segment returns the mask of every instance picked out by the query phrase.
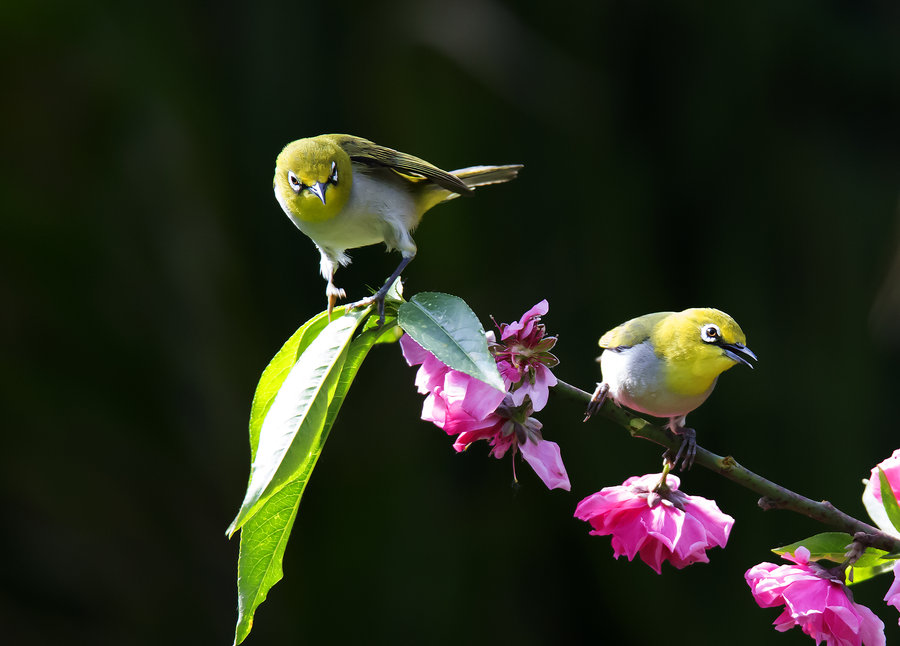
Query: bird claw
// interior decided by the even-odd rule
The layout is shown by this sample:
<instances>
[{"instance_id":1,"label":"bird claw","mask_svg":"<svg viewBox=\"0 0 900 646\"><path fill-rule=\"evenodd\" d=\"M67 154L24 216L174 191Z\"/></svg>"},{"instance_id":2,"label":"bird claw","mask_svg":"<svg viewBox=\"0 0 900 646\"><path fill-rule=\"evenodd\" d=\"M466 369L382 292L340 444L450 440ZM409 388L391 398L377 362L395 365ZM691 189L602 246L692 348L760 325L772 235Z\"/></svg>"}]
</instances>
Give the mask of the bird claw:
<instances>
[{"instance_id":1,"label":"bird claw","mask_svg":"<svg viewBox=\"0 0 900 646\"><path fill-rule=\"evenodd\" d=\"M690 470L694 463L697 451L696 434L694 429L686 427L682 427L672 432L682 437L681 443L673 459L672 454L672 449L667 449L663 455L664 459L671 464L674 469L681 461L680 471L685 471Z\"/></svg>"},{"instance_id":2,"label":"bird claw","mask_svg":"<svg viewBox=\"0 0 900 646\"><path fill-rule=\"evenodd\" d=\"M376 304L379 317L378 326L380 327L384 324L385 316L385 295L379 292L371 296L362 299L348 306L352 309L367 307Z\"/></svg>"},{"instance_id":3,"label":"bird claw","mask_svg":"<svg viewBox=\"0 0 900 646\"><path fill-rule=\"evenodd\" d=\"M609 390L609 386L606 382L597 383L597 387L592 395L585 412L585 416L582 422L586 422L594 414L600 410L608 397Z\"/></svg>"}]
</instances>

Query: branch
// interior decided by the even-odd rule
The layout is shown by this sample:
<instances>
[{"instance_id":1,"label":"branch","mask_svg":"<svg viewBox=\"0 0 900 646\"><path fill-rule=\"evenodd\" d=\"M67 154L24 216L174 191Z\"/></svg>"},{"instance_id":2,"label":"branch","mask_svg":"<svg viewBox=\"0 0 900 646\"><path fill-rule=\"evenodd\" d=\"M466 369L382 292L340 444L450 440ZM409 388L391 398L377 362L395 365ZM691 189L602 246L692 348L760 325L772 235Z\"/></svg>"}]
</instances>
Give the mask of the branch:
<instances>
[{"instance_id":1,"label":"branch","mask_svg":"<svg viewBox=\"0 0 900 646\"><path fill-rule=\"evenodd\" d=\"M746 469L730 456L722 457L698 446L695 463L717 473L762 496L758 503L763 510L782 509L798 513L853 535L860 531L870 536L869 545L890 552L900 552L900 540L839 510L828 501L817 502L807 498ZM595 416L600 415L622 426L634 437L643 438L670 449L677 449L681 440L675 437L665 428L650 422L608 400ZM591 397L589 393L560 380L554 388L554 392L583 402L586 406Z\"/></svg>"}]
</instances>

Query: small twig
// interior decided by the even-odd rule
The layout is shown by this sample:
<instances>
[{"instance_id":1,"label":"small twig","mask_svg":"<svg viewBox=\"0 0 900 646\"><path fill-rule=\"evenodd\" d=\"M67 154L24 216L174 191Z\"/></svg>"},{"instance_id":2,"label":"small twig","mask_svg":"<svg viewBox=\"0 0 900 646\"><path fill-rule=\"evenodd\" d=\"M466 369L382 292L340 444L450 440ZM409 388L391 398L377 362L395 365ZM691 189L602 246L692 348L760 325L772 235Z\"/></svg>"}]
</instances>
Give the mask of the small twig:
<instances>
[{"instance_id":1,"label":"small twig","mask_svg":"<svg viewBox=\"0 0 900 646\"><path fill-rule=\"evenodd\" d=\"M757 503L764 510L781 509L795 512L851 534L863 533L867 544L889 552L900 552L900 540L839 510L828 501L816 502L771 481L743 467L731 456L719 456L697 445L696 464L705 467L762 496ZM680 439L673 437L665 428L647 421L631 412L617 406L611 401L607 401L595 415L600 415L624 427L632 436L646 439L670 449L676 449L680 443ZM588 403L591 397L589 393L560 380L554 388L554 392Z\"/></svg>"}]
</instances>

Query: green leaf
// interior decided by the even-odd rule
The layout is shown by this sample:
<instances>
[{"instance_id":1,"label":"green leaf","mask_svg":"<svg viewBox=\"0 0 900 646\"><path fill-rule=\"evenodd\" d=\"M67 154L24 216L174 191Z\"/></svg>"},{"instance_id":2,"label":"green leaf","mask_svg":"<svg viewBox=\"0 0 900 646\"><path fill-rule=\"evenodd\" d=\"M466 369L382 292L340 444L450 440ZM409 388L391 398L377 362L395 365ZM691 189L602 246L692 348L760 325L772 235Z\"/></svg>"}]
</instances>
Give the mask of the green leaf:
<instances>
[{"instance_id":1,"label":"green leaf","mask_svg":"<svg viewBox=\"0 0 900 646\"><path fill-rule=\"evenodd\" d=\"M424 292L416 295L408 302L402 304L398 309L400 327L414 340L448 366L476 378L501 391L505 391L505 386L494 359L488 350L485 332L477 317L463 300L453 295L430 292Z\"/></svg>"},{"instance_id":2,"label":"green leaf","mask_svg":"<svg viewBox=\"0 0 900 646\"><path fill-rule=\"evenodd\" d=\"M867 547L862 554L853 565L855 567L865 568L879 566L889 563L893 566L893 559L887 559L888 554L886 551L871 547Z\"/></svg>"},{"instance_id":3,"label":"green leaf","mask_svg":"<svg viewBox=\"0 0 900 646\"><path fill-rule=\"evenodd\" d=\"M359 324L368 314L370 307L360 310L354 310L331 322L308 346L290 370L268 408L259 433L258 445L251 469L250 481L240 510L226 532L230 536L258 511L268 498L302 473L318 446L328 409L332 399L351 338Z\"/></svg>"},{"instance_id":4,"label":"green leaf","mask_svg":"<svg viewBox=\"0 0 900 646\"><path fill-rule=\"evenodd\" d=\"M256 609L267 597L268 592L283 576L282 562L286 546L299 505L310 476L351 384L370 349L393 330L398 330L395 319L387 318L382 329L369 329L351 342L326 417L317 450L312 453L305 469L299 478L289 483L271 497L241 528L240 552L238 562L238 596L239 614L235 634L235 644L240 644L251 630ZM378 319L373 316L370 321Z\"/></svg>"},{"instance_id":5,"label":"green leaf","mask_svg":"<svg viewBox=\"0 0 900 646\"><path fill-rule=\"evenodd\" d=\"M810 561L825 559L838 563L844 562L848 546L852 543L853 539L851 535L841 532L828 532L818 534L792 544L772 549L775 554L794 554L797 548L804 547L810 551Z\"/></svg>"},{"instance_id":6,"label":"green leaf","mask_svg":"<svg viewBox=\"0 0 900 646\"><path fill-rule=\"evenodd\" d=\"M890 483L887 478L883 470L879 466L878 470L879 474L880 490L883 506L890 522L895 528L900 528L900 507L897 500Z\"/></svg>"},{"instance_id":7,"label":"green leaf","mask_svg":"<svg viewBox=\"0 0 900 646\"><path fill-rule=\"evenodd\" d=\"M308 478L301 478L286 485L267 500L260 510L242 526L238 562L238 620L235 632L234 645L240 644L249 633L252 627L255 610L267 597L268 592L283 576L282 561L287 543Z\"/></svg>"},{"instance_id":8,"label":"green leaf","mask_svg":"<svg viewBox=\"0 0 900 646\"><path fill-rule=\"evenodd\" d=\"M265 368L258 383L251 406L250 425L251 464L255 458L262 423L277 393L297 359L328 323L327 312L323 311L305 323L287 340ZM333 316L343 316L346 306L334 310Z\"/></svg>"},{"instance_id":9,"label":"green leaf","mask_svg":"<svg viewBox=\"0 0 900 646\"><path fill-rule=\"evenodd\" d=\"M810 561L825 560L840 564L846 560L847 547L852 543L853 539L850 534L839 532L827 532L781 547L771 550L778 554L792 554L801 546L806 547L810 552ZM895 562L892 555L883 550L867 547L859 558L852 566L847 568L845 579L847 585L856 584L874 577L893 568Z\"/></svg>"},{"instance_id":10,"label":"green leaf","mask_svg":"<svg viewBox=\"0 0 900 646\"><path fill-rule=\"evenodd\" d=\"M846 585L854 585L870 579L891 570L895 563L892 561L884 561L877 565L869 567L860 567L855 565L847 569L845 581Z\"/></svg>"}]
</instances>

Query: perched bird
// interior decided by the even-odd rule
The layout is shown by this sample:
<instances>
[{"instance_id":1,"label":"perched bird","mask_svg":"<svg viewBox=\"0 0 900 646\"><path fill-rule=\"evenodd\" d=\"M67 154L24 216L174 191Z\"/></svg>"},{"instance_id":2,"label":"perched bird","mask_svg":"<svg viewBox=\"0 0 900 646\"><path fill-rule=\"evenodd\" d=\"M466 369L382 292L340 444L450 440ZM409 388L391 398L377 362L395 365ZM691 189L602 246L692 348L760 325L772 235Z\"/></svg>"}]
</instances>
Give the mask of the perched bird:
<instances>
[{"instance_id":1,"label":"perched bird","mask_svg":"<svg viewBox=\"0 0 900 646\"><path fill-rule=\"evenodd\" d=\"M685 416L704 402L713 390L720 374L738 363L753 367L749 359L757 360L755 354L747 347L744 332L730 316L718 310L709 308L693 308L678 312L659 312L635 318L605 333L599 340L599 346L604 349L598 360L601 364L603 382L599 383L588 407L585 421L602 406L607 397L611 397L615 403L655 417L668 418L668 429L684 438L672 463L676 465L683 456L682 469L690 469L696 454L696 435L693 429L685 427ZM668 450L665 458L671 459Z\"/></svg>"},{"instance_id":2,"label":"perched bird","mask_svg":"<svg viewBox=\"0 0 900 646\"><path fill-rule=\"evenodd\" d=\"M337 267L349 264L348 249L384 242L388 251L395 249L401 253L401 262L382 288L371 297L359 301L356 305L376 303L382 320L384 316L384 298L389 288L416 254L417 248L410 234L417 226L424 213L437 204L472 192L475 187L508 181L516 177L521 165L477 166L447 172L421 159L351 135L329 134L298 140L288 144L277 157L273 185L276 198L291 221L315 243L321 254L320 270L327 283L326 291L329 317L337 299L346 297L344 290L336 287L332 278Z\"/></svg>"}]
</instances>

